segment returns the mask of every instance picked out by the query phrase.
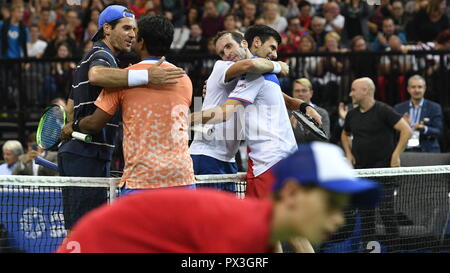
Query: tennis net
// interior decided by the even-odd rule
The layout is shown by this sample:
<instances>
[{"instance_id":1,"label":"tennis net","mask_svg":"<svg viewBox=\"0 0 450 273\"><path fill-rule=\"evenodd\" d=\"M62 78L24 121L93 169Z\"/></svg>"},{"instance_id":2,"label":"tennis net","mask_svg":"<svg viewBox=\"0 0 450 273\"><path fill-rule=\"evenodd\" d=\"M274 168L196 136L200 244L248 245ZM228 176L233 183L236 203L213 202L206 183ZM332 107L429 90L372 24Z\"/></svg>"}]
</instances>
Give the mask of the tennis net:
<instances>
[{"instance_id":1,"label":"tennis net","mask_svg":"<svg viewBox=\"0 0 450 273\"><path fill-rule=\"evenodd\" d=\"M346 224L326 243L316 248L318 252L449 252L450 246L448 222L450 218L450 166L433 166L431 167L396 168L357 170L358 176L373 179L383 184L385 190L383 202L379 208L372 210L349 210L345 212ZM62 191L65 187L81 187L102 188L106 190L109 202L113 202L119 195L119 178L38 177L28 176L0 176L0 252L54 252L65 237ZM246 189L245 172L231 175L206 175L196 176L196 188L208 187L235 192L237 198L244 198Z\"/></svg>"}]
</instances>

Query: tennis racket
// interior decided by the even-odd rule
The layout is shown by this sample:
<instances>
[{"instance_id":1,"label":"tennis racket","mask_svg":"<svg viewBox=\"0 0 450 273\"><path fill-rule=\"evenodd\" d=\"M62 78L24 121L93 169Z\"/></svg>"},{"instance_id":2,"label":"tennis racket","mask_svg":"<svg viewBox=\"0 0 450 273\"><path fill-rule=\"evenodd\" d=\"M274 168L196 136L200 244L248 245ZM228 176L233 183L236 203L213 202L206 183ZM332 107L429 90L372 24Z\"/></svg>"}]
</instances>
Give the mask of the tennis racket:
<instances>
[{"instance_id":1,"label":"tennis racket","mask_svg":"<svg viewBox=\"0 0 450 273\"><path fill-rule=\"evenodd\" d=\"M293 115L303 126L305 128L318 137L322 140L328 141L329 139L322 127L317 124L311 117L298 111L292 111Z\"/></svg>"},{"instance_id":2,"label":"tennis racket","mask_svg":"<svg viewBox=\"0 0 450 273\"><path fill-rule=\"evenodd\" d=\"M66 123L67 119L66 113L63 106L54 104L46 108L41 118L40 119L36 135L36 141L38 146L44 150L48 150L53 148L57 146L61 141L61 134L62 130ZM77 132L73 132L72 137L79 140L87 142L92 142L92 137L88 135ZM50 163L56 166L55 164L46 160L39 157L35 159L35 163L51 169L55 169L54 166L49 167Z\"/></svg>"}]
</instances>

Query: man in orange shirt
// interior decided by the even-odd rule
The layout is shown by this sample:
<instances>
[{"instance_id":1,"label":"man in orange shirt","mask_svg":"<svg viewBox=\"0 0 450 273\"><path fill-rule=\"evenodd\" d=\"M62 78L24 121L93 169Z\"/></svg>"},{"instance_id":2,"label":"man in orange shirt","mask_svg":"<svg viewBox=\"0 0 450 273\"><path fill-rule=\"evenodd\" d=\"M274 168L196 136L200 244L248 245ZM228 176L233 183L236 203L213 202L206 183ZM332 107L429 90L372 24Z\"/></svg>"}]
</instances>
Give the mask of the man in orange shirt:
<instances>
[{"instance_id":1,"label":"man in orange shirt","mask_svg":"<svg viewBox=\"0 0 450 273\"><path fill-rule=\"evenodd\" d=\"M43 8L41 11L41 18L38 24L40 31L44 39L48 42L49 42L53 39L55 35L56 23L51 21L50 20L50 8Z\"/></svg>"},{"instance_id":2,"label":"man in orange shirt","mask_svg":"<svg viewBox=\"0 0 450 273\"><path fill-rule=\"evenodd\" d=\"M138 189L147 189L178 186L193 186L195 182L191 158L188 151L188 114L192 96L192 82L186 74L176 84L166 85L156 85L150 84L126 89L114 88L107 88L102 91L95 103L97 109L93 114L80 120L79 125L81 132L91 134L99 132L121 106L124 128L124 147L125 167L120 186L126 191ZM138 23L138 32L137 41L133 48L140 54L143 61L127 69L148 69L151 65L159 64L158 60L168 52L173 39L173 26L164 16L142 17ZM176 67L167 62L163 62L161 67Z\"/></svg>"}]
</instances>

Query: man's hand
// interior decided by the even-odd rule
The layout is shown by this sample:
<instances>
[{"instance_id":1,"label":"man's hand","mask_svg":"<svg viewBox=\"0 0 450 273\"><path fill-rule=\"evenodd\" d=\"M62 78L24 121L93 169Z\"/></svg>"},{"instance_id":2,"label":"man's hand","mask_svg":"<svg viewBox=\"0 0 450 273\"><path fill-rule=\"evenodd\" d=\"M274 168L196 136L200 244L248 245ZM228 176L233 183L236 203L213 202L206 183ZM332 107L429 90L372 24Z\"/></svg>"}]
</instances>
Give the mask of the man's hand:
<instances>
[{"instance_id":1,"label":"man's hand","mask_svg":"<svg viewBox=\"0 0 450 273\"><path fill-rule=\"evenodd\" d=\"M356 163L356 161L352 153L346 153L346 157L350 164L354 167Z\"/></svg>"},{"instance_id":2,"label":"man's hand","mask_svg":"<svg viewBox=\"0 0 450 273\"><path fill-rule=\"evenodd\" d=\"M423 131L425 130L425 126L423 121L422 121L419 123L414 124L413 128L414 130Z\"/></svg>"},{"instance_id":3,"label":"man's hand","mask_svg":"<svg viewBox=\"0 0 450 273\"><path fill-rule=\"evenodd\" d=\"M72 138L72 133L73 131L72 126L72 122L68 123L63 127L61 134L61 139L64 140L71 140Z\"/></svg>"},{"instance_id":4,"label":"man's hand","mask_svg":"<svg viewBox=\"0 0 450 273\"><path fill-rule=\"evenodd\" d=\"M281 68L281 70L279 74L282 76L289 76L289 67L287 63L280 61L277 62L280 64Z\"/></svg>"},{"instance_id":5,"label":"man's hand","mask_svg":"<svg viewBox=\"0 0 450 273\"><path fill-rule=\"evenodd\" d=\"M40 152L35 150L29 150L25 155L23 158L22 162L25 164L26 164L32 160L33 160L40 155Z\"/></svg>"},{"instance_id":6,"label":"man's hand","mask_svg":"<svg viewBox=\"0 0 450 273\"><path fill-rule=\"evenodd\" d=\"M322 118L314 108L309 106L307 107L306 108L306 114L309 116L317 123L321 126L322 126Z\"/></svg>"},{"instance_id":7,"label":"man's hand","mask_svg":"<svg viewBox=\"0 0 450 273\"><path fill-rule=\"evenodd\" d=\"M391 159L391 167L400 167L400 155L396 153L393 153Z\"/></svg>"},{"instance_id":8,"label":"man's hand","mask_svg":"<svg viewBox=\"0 0 450 273\"><path fill-rule=\"evenodd\" d=\"M176 67L178 68L161 68L160 65L165 61L165 57L162 57L161 59L148 69L148 73L149 83L154 84L176 84L177 82L175 79L183 77L185 75L185 71L183 69Z\"/></svg>"},{"instance_id":9,"label":"man's hand","mask_svg":"<svg viewBox=\"0 0 450 273\"><path fill-rule=\"evenodd\" d=\"M348 112L348 107L342 102L340 103L339 104L338 110L339 116L339 118L343 120L345 120L346 116Z\"/></svg>"}]
</instances>

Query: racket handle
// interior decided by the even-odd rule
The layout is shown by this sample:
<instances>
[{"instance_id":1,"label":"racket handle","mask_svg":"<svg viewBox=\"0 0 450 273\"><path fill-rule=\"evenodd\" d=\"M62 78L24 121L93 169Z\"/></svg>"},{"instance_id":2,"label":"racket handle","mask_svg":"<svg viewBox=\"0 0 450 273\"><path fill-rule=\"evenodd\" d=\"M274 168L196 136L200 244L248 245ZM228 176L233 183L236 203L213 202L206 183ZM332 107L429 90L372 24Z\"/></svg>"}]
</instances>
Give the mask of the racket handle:
<instances>
[{"instance_id":1,"label":"racket handle","mask_svg":"<svg viewBox=\"0 0 450 273\"><path fill-rule=\"evenodd\" d=\"M195 132L198 132L204 134L202 135L210 136L213 132L214 131L213 128L207 128L201 125L202 124L196 124L198 125L191 126L190 129L191 130Z\"/></svg>"},{"instance_id":2,"label":"racket handle","mask_svg":"<svg viewBox=\"0 0 450 273\"><path fill-rule=\"evenodd\" d=\"M72 137L78 140L80 140L86 142L90 142L92 141L92 137L89 135L78 132L72 132Z\"/></svg>"},{"instance_id":3,"label":"racket handle","mask_svg":"<svg viewBox=\"0 0 450 273\"><path fill-rule=\"evenodd\" d=\"M35 159L35 163L42 166L55 171L58 171L58 166L54 163L44 159L41 157L36 157Z\"/></svg>"}]
</instances>

